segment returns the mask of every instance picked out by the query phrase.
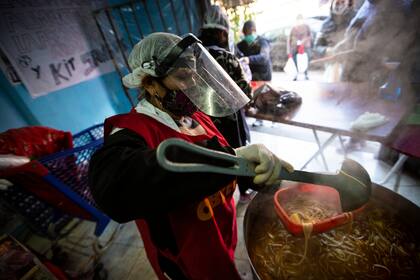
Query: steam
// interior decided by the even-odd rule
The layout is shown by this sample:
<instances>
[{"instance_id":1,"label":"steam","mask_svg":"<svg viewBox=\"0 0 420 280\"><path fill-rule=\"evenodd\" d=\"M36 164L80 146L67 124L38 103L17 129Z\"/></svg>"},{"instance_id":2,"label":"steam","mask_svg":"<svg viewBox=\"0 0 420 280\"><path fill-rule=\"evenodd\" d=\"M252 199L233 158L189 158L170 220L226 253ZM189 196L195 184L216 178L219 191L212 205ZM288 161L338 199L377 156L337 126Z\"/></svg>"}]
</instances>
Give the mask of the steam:
<instances>
[{"instance_id":1,"label":"steam","mask_svg":"<svg viewBox=\"0 0 420 280\"><path fill-rule=\"evenodd\" d=\"M386 63L399 61L400 65L396 71L405 81L409 83L410 72L415 63L420 64L419 60L420 48L418 28L420 24L419 8L416 7L415 1L407 0L365 0L357 11L352 8L341 14L331 14L324 22L321 30L314 39L313 58L333 56L352 49L352 53L336 57L324 65L326 69L336 61L341 67L341 75L336 74L341 81L364 82L369 82L376 86L380 86L387 78L390 69ZM279 65L281 60L287 60L285 50L276 50L283 45L278 41L273 43L272 58L274 65ZM339 71L337 66L334 71ZM312 64L314 66L323 64Z\"/></svg>"}]
</instances>

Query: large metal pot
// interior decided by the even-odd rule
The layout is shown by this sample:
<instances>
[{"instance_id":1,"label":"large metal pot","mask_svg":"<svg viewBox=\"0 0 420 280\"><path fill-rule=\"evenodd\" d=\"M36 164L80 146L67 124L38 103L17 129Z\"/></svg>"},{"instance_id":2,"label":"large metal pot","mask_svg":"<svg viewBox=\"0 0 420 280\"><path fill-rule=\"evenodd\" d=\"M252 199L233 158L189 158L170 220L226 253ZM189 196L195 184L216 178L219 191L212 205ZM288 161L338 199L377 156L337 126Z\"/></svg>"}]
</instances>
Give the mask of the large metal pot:
<instances>
[{"instance_id":1,"label":"large metal pot","mask_svg":"<svg viewBox=\"0 0 420 280\"><path fill-rule=\"evenodd\" d=\"M416 244L420 244L420 208L400 195L379 185L372 184L372 195L371 200L379 202L388 210L398 216L398 217L402 222L407 224L414 232L414 236L416 236ZM253 231L257 228L257 221L261 224L261 220L269 222L275 219L279 219L274 210L273 199L274 189L268 191L258 193L249 205L246 211L243 225L245 242L251 266L255 279L263 280L251 260L253 259L250 253L250 241L254 241Z\"/></svg>"}]
</instances>

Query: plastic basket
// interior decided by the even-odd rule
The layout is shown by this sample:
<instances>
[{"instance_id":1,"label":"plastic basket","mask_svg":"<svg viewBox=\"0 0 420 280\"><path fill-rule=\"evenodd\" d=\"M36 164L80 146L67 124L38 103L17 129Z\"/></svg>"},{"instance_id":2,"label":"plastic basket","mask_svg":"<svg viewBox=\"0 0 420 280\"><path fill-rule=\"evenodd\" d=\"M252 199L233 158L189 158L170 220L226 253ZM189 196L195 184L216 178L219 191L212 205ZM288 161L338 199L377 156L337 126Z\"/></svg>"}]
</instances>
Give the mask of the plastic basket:
<instances>
[{"instance_id":1,"label":"plastic basket","mask_svg":"<svg viewBox=\"0 0 420 280\"><path fill-rule=\"evenodd\" d=\"M291 233L297 236L303 235L303 227L302 223L297 222L287 213L285 205L290 201L297 197L302 195L309 199L317 200L323 204L327 208L335 212L337 214L319 221L312 223L312 233L316 234L328 231L352 221L354 217L364 209L364 206L350 212L342 212L339 194L336 190L330 187L318 185L300 183L296 186L282 188L277 191L274 196L274 203L276 212L286 229Z\"/></svg>"},{"instance_id":2,"label":"plastic basket","mask_svg":"<svg viewBox=\"0 0 420 280\"><path fill-rule=\"evenodd\" d=\"M0 194L4 204L15 213L18 213L31 228L38 234L42 236L46 236L53 239L65 234L62 233L63 228L74 218L63 213L50 205L50 204L44 202L23 188L19 186L14 185L3 191Z\"/></svg>"},{"instance_id":3,"label":"plastic basket","mask_svg":"<svg viewBox=\"0 0 420 280\"><path fill-rule=\"evenodd\" d=\"M18 212L31 220L30 224L38 226L41 231L45 231L45 228L51 227L51 223L59 221L61 217L68 216L91 220L96 222L95 235L100 236L108 224L110 220L107 216L97 209L95 202L92 198L88 184L88 169L90 159L94 152L102 146L103 142L103 125L95 125L74 135L74 148L66 150L46 156L14 169L10 171L10 175L14 177L20 186L25 186L21 192L9 195L9 196L18 197L15 202L9 197L8 201L13 203L13 208L21 211ZM33 204L40 206L38 213L44 204L54 208L54 211L48 210L49 215L45 214L41 220L40 216L28 215L28 206L31 210ZM28 186L32 187L31 192L27 192ZM23 205L21 201L25 201L30 205ZM54 199L47 200L50 195ZM34 200L40 200L41 204Z\"/></svg>"},{"instance_id":4,"label":"plastic basket","mask_svg":"<svg viewBox=\"0 0 420 280\"><path fill-rule=\"evenodd\" d=\"M102 139L104 135L104 131L103 124L99 124L90 127L74 135L73 136L73 146L74 148L86 145L93 141L97 140Z\"/></svg>"}]
</instances>

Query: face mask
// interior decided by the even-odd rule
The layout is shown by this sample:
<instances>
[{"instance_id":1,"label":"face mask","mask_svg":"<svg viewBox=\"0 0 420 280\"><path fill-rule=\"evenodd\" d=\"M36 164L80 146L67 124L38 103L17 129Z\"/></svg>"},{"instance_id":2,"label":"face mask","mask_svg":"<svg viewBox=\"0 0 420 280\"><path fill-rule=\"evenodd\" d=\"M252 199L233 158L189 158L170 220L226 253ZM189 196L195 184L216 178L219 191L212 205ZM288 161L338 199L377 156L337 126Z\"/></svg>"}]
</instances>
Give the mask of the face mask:
<instances>
[{"instance_id":1,"label":"face mask","mask_svg":"<svg viewBox=\"0 0 420 280\"><path fill-rule=\"evenodd\" d=\"M255 40L257 36L254 34L248 34L250 35L246 35L244 38L245 41L249 44L251 44L254 40L255 42Z\"/></svg>"},{"instance_id":2,"label":"face mask","mask_svg":"<svg viewBox=\"0 0 420 280\"><path fill-rule=\"evenodd\" d=\"M167 88L164 86L166 88L167 92L166 94L162 100L162 106L173 114L177 116L190 116L198 110L197 108L191 101L182 91L178 90L171 90Z\"/></svg>"}]
</instances>

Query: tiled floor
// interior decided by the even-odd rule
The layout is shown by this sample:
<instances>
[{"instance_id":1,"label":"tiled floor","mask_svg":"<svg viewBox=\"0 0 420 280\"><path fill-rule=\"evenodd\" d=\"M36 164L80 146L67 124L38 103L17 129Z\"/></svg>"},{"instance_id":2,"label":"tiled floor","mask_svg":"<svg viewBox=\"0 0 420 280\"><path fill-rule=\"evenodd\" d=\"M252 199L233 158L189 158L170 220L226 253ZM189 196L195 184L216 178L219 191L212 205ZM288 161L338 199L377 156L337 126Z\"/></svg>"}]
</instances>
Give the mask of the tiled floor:
<instances>
[{"instance_id":1,"label":"tiled floor","mask_svg":"<svg viewBox=\"0 0 420 280\"><path fill-rule=\"evenodd\" d=\"M157 279L147 260L142 241L133 222L120 226L113 222L99 240L106 242L114 230L120 228L115 239L104 253L101 258L108 272L108 279ZM252 142L264 144L281 158L288 161L298 169L317 148L310 130L277 124L273 127L271 123L266 122L263 127L252 128ZM93 243L93 224L84 221L67 239L62 242L62 246L69 252L73 263L69 268L78 271L94 252L89 245ZM387 164L377 160L375 156L380 147L378 143L367 142L364 150L350 153L349 157L361 162L369 173L373 181L380 181L391 167ZM242 226L247 205L239 204L237 208L238 231L239 241L235 255L237 267L244 279L252 279L250 268L244 243ZM411 177L404 173L400 183L399 193L420 206L420 179ZM338 140L325 150L325 154L330 170L337 170L340 166L344 156L337 151L339 144ZM320 159L316 159L308 165L307 170L314 171L324 171ZM394 177L384 186L393 188ZM320 133L321 141L329 135ZM253 119L247 119L252 125ZM238 191L235 195L237 201Z\"/></svg>"}]
</instances>

